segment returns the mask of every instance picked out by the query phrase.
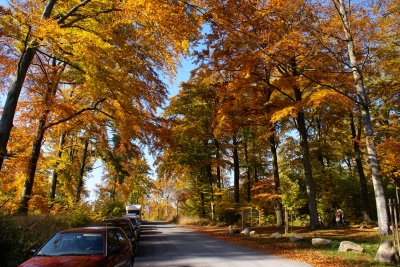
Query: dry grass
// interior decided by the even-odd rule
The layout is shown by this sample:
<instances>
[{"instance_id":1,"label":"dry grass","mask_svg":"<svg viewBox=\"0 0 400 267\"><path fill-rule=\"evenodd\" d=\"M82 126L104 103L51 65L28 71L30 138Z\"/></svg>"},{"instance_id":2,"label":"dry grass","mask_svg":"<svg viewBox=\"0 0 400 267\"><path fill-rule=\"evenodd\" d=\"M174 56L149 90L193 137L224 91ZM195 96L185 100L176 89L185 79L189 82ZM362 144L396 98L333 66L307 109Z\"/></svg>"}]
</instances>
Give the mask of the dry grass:
<instances>
[{"instance_id":1,"label":"dry grass","mask_svg":"<svg viewBox=\"0 0 400 267\"><path fill-rule=\"evenodd\" d=\"M181 215L171 218L171 220L166 220L171 223L173 222L176 223L180 225L191 225L204 226L208 225L210 221L208 219L204 219L197 216L191 216Z\"/></svg>"},{"instance_id":2,"label":"dry grass","mask_svg":"<svg viewBox=\"0 0 400 267\"><path fill-rule=\"evenodd\" d=\"M284 228L272 227L259 227L249 229L256 231L260 237L253 237L239 234L231 235L229 233L228 227L208 226L185 226L197 231L235 244L252 248L264 252L278 256L308 263L317 267L342 267L363 266L367 267L372 266L387 266L389 265L376 262L374 260L377 251L382 241L391 237L380 237L377 230L371 229L360 229L359 227L339 228L333 228L313 230L306 227L295 227L289 228L290 234L283 235L284 237L280 239L270 238L271 234L277 232L284 233ZM340 242L345 240L354 242L363 246L365 250L365 253L349 252L338 252ZM318 248L311 245L311 238L328 238L334 242L330 247L322 247ZM289 237L294 234L304 236L304 241L296 242L290 242ZM242 230L237 228L235 230Z\"/></svg>"}]
</instances>

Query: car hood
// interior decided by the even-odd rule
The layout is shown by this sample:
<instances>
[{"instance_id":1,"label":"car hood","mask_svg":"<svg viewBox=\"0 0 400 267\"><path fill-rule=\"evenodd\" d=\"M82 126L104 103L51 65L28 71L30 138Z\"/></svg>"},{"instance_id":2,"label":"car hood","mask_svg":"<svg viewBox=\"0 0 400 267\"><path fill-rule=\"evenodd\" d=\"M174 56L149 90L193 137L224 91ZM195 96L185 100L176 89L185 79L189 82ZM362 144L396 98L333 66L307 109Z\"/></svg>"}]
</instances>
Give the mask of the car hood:
<instances>
[{"instance_id":1,"label":"car hood","mask_svg":"<svg viewBox=\"0 0 400 267\"><path fill-rule=\"evenodd\" d=\"M104 257L102 254L98 256L61 256L43 257L34 257L25 262L18 267L53 267L57 266L62 267L85 267L100 266L98 265Z\"/></svg>"}]
</instances>

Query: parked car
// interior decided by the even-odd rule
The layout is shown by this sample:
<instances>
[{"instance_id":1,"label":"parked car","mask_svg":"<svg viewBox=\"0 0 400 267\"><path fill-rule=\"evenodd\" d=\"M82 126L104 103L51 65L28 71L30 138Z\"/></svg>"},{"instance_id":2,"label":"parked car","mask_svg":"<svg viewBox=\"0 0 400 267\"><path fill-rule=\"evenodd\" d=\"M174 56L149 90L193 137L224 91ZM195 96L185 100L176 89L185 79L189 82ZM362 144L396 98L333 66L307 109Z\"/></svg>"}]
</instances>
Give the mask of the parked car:
<instances>
[{"instance_id":1,"label":"parked car","mask_svg":"<svg viewBox=\"0 0 400 267\"><path fill-rule=\"evenodd\" d=\"M101 225L106 226L111 226L120 227L125 233L128 237L131 243L134 253L136 254L138 253L139 245L139 236L137 231L132 223L129 219L120 217L122 218L110 218L104 219Z\"/></svg>"},{"instance_id":2,"label":"parked car","mask_svg":"<svg viewBox=\"0 0 400 267\"><path fill-rule=\"evenodd\" d=\"M125 216L124 217L124 218L128 218L131 222L132 223L137 234L137 237L140 238L141 230L141 220L139 218L132 216L127 215Z\"/></svg>"},{"instance_id":3,"label":"parked car","mask_svg":"<svg viewBox=\"0 0 400 267\"><path fill-rule=\"evenodd\" d=\"M39 249L33 252L33 257L18 266L21 267L44 267L63 266L86 267L104 267L115 266L133 267L134 263L134 254L128 238L124 232L119 227L86 227L71 229L59 232L52 237Z\"/></svg>"}]
</instances>

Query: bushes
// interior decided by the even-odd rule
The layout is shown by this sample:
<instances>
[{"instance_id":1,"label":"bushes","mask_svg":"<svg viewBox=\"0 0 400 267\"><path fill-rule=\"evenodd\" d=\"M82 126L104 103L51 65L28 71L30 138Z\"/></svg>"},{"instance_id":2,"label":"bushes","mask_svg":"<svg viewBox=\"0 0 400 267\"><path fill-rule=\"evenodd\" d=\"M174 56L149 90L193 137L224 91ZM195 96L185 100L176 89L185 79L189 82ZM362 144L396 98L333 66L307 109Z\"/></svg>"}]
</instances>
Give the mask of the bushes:
<instances>
[{"instance_id":1,"label":"bushes","mask_svg":"<svg viewBox=\"0 0 400 267\"><path fill-rule=\"evenodd\" d=\"M97 220L93 213L84 206L79 206L74 209L64 213L59 213L55 215L38 215L18 216L14 215L0 214L0 266L7 267L14 267L19 265L30 257L30 251L33 249L37 249L48 239L53 235L58 232L65 229L93 225L98 225Z\"/></svg>"},{"instance_id":2,"label":"bushes","mask_svg":"<svg viewBox=\"0 0 400 267\"><path fill-rule=\"evenodd\" d=\"M4 267L13 266L17 266L19 262L16 259L19 252L19 238L18 229L16 229L13 218L5 216L0 216L0 252L1 250L0 259L0 266L6 266Z\"/></svg>"},{"instance_id":3,"label":"bushes","mask_svg":"<svg viewBox=\"0 0 400 267\"><path fill-rule=\"evenodd\" d=\"M56 225L50 215L44 216L37 215L23 216L6 215L2 214L0 217L0 249L2 252L0 255L0 266L17 266L21 263L29 258L30 254L30 250L39 248L43 243L45 241L56 232ZM63 220L59 221L63 223Z\"/></svg>"},{"instance_id":4,"label":"bushes","mask_svg":"<svg viewBox=\"0 0 400 267\"><path fill-rule=\"evenodd\" d=\"M119 217L125 214L126 212L125 207L125 203L121 201L108 201L110 202L105 202L97 203L96 212L102 217Z\"/></svg>"},{"instance_id":5,"label":"bushes","mask_svg":"<svg viewBox=\"0 0 400 267\"><path fill-rule=\"evenodd\" d=\"M84 227L84 226L93 225L96 220L94 216L90 210L89 211L89 207L82 206L78 206L80 207L74 209L68 214L68 218L66 218L69 223L69 228Z\"/></svg>"}]
</instances>

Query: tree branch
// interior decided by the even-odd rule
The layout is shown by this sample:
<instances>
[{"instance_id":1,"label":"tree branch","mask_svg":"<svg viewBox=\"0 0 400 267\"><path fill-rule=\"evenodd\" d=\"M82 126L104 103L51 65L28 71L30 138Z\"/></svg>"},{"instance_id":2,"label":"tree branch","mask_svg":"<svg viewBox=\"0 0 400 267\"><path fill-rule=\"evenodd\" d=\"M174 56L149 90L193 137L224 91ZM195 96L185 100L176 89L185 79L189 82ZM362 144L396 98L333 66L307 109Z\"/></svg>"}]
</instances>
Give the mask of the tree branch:
<instances>
[{"instance_id":1,"label":"tree branch","mask_svg":"<svg viewBox=\"0 0 400 267\"><path fill-rule=\"evenodd\" d=\"M46 6L44 11L42 15L43 20L44 19L48 19L50 16L53 8L57 0L50 0Z\"/></svg>"},{"instance_id":2,"label":"tree branch","mask_svg":"<svg viewBox=\"0 0 400 267\"><path fill-rule=\"evenodd\" d=\"M61 24L77 10L81 7L84 6L92 0L86 0L78 4L69 11L66 15L61 17L57 22L59 24Z\"/></svg>"},{"instance_id":3,"label":"tree branch","mask_svg":"<svg viewBox=\"0 0 400 267\"><path fill-rule=\"evenodd\" d=\"M44 127L44 131L45 130L51 127L56 125L67 121L81 114L86 111L95 110L97 109L97 105L106 100L108 98L103 98L99 100L93 105L95 106L84 108L71 115L67 117L54 122L50 123Z\"/></svg>"}]
</instances>

